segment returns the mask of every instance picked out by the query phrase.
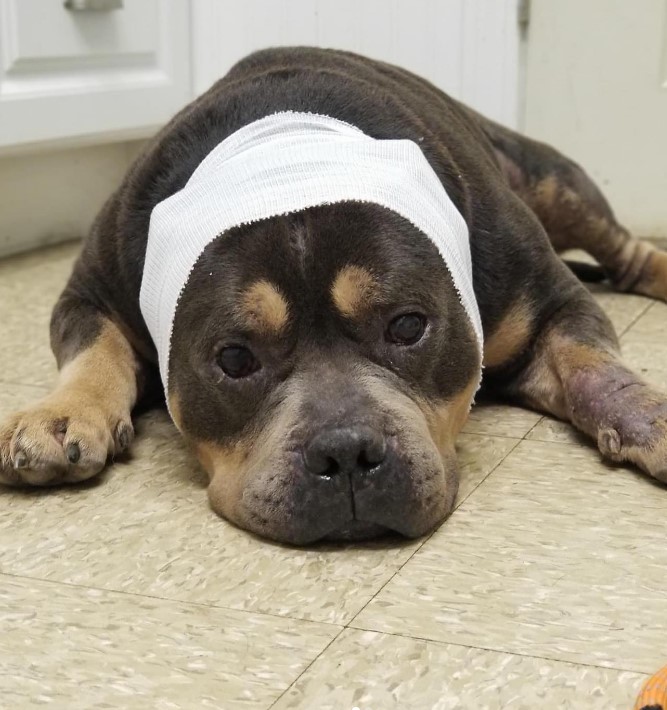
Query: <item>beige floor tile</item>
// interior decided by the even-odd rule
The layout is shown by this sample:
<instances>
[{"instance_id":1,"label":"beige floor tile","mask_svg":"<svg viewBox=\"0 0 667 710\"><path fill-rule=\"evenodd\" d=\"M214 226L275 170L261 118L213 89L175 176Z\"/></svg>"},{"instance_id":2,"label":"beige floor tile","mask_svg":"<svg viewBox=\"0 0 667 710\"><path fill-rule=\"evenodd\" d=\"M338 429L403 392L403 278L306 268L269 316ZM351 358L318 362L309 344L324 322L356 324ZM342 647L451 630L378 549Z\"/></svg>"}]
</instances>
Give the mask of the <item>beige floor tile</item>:
<instances>
[{"instance_id":1,"label":"beige floor tile","mask_svg":"<svg viewBox=\"0 0 667 710\"><path fill-rule=\"evenodd\" d=\"M667 304L653 301L650 307L644 315L635 323L626 336L626 340L630 342L634 339L651 339L667 348L667 333L666 329L667 321Z\"/></svg>"},{"instance_id":2,"label":"beige floor tile","mask_svg":"<svg viewBox=\"0 0 667 710\"><path fill-rule=\"evenodd\" d=\"M638 295L618 293L612 289L608 282L586 284L586 287L590 290L597 301L607 313L619 334L623 333L651 304L651 300ZM571 250L564 253L563 258L595 265L597 263L591 255L581 250Z\"/></svg>"},{"instance_id":3,"label":"beige floor tile","mask_svg":"<svg viewBox=\"0 0 667 710\"><path fill-rule=\"evenodd\" d=\"M96 708L150 709L233 708L267 708L340 631L338 627L112 593L0 575L0 705L4 708L50 707L77 710Z\"/></svg>"},{"instance_id":4,"label":"beige floor tile","mask_svg":"<svg viewBox=\"0 0 667 710\"><path fill-rule=\"evenodd\" d=\"M342 708L420 710L532 710L536 708L603 710L631 708L645 675L581 666L400 637L346 629L281 698L272 710L338 710Z\"/></svg>"},{"instance_id":5,"label":"beige floor tile","mask_svg":"<svg viewBox=\"0 0 667 710\"><path fill-rule=\"evenodd\" d=\"M49 392L48 388L29 385L20 385L0 383L0 422L6 417L15 412L32 404Z\"/></svg>"},{"instance_id":6,"label":"beige floor tile","mask_svg":"<svg viewBox=\"0 0 667 710\"><path fill-rule=\"evenodd\" d=\"M517 438L521 439L534 427L541 418L540 414L525 409L499 404L484 403L474 406L463 430L467 433Z\"/></svg>"},{"instance_id":7,"label":"beige floor tile","mask_svg":"<svg viewBox=\"0 0 667 710\"><path fill-rule=\"evenodd\" d=\"M623 354L625 362L639 375L654 386L667 392L667 346L648 340L634 340L623 344Z\"/></svg>"},{"instance_id":8,"label":"beige floor tile","mask_svg":"<svg viewBox=\"0 0 667 710\"><path fill-rule=\"evenodd\" d=\"M524 441L355 619L352 626L502 651L642 672L653 672L664 663L667 652L667 594L665 583L667 564L667 490L632 470L608 468L599 461L597 453L584 447Z\"/></svg>"},{"instance_id":9,"label":"beige floor tile","mask_svg":"<svg viewBox=\"0 0 667 710\"><path fill-rule=\"evenodd\" d=\"M610 318L616 331L620 335L648 310L652 306L653 301L641 296L630 294L622 294L611 291L607 285L591 285L590 288L596 300Z\"/></svg>"},{"instance_id":10,"label":"beige floor tile","mask_svg":"<svg viewBox=\"0 0 667 710\"><path fill-rule=\"evenodd\" d=\"M520 440L501 437L495 437L476 434L461 433L457 441L457 451L460 470L460 482L457 500L457 504L461 503L502 461L518 444Z\"/></svg>"},{"instance_id":11,"label":"beige floor tile","mask_svg":"<svg viewBox=\"0 0 667 710\"><path fill-rule=\"evenodd\" d=\"M546 416L527 434L526 439L531 440L559 443L570 443L574 445L589 446L594 449L594 442L569 423L558 420Z\"/></svg>"},{"instance_id":12,"label":"beige floor tile","mask_svg":"<svg viewBox=\"0 0 667 710\"><path fill-rule=\"evenodd\" d=\"M79 243L52 248L28 255L0 261L0 360L0 381L44 385L52 384L56 375L55 361L49 346L49 322L52 309L68 279L73 262L79 249Z\"/></svg>"},{"instance_id":13,"label":"beige floor tile","mask_svg":"<svg viewBox=\"0 0 667 710\"><path fill-rule=\"evenodd\" d=\"M623 356L626 362L647 380L663 390L667 390L667 304L655 303L633 326L621 340Z\"/></svg>"}]
</instances>

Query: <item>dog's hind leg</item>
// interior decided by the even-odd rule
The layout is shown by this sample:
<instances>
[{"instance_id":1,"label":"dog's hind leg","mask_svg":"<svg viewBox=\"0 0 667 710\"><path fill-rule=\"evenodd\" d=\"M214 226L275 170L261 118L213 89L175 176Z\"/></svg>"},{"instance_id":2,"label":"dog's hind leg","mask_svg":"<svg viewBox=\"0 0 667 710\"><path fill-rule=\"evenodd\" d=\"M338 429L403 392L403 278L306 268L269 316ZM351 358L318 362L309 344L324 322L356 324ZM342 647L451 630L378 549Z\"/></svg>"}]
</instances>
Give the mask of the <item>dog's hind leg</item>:
<instances>
[{"instance_id":1,"label":"dog's hind leg","mask_svg":"<svg viewBox=\"0 0 667 710\"><path fill-rule=\"evenodd\" d=\"M595 440L603 456L615 462L631 462L661 481L667 482L667 394L653 388L623 364L619 354L617 340L610 322L591 296L583 288L565 306L561 307L545 326L533 346L528 364L507 380L499 374L490 384L503 394L516 401L568 421Z\"/></svg>"},{"instance_id":2,"label":"dog's hind leg","mask_svg":"<svg viewBox=\"0 0 667 710\"><path fill-rule=\"evenodd\" d=\"M81 481L96 475L103 469L109 456L116 454L127 448L133 437L131 413L141 386L143 367L129 342L112 319L71 291L66 290L55 307L51 323L51 344L60 368L59 381L54 391L34 405L9 417L0 427L0 483L12 485L48 485Z\"/></svg>"},{"instance_id":3,"label":"dog's hind leg","mask_svg":"<svg viewBox=\"0 0 667 710\"><path fill-rule=\"evenodd\" d=\"M559 249L572 248L582 249L593 256L603 268L614 288L620 291L636 293L667 301L667 252L658 249L649 242L634 237L618 222L604 197L583 170L573 163L564 159L558 171L538 181L530 188L526 200L543 224L555 247Z\"/></svg>"},{"instance_id":4,"label":"dog's hind leg","mask_svg":"<svg viewBox=\"0 0 667 710\"><path fill-rule=\"evenodd\" d=\"M542 223L556 251L561 252L568 249L581 249L591 254L602 267L614 288L620 291L637 293L667 302L667 254L650 243L632 236L617 220L605 197L583 169L550 146L528 139L482 119L482 124L493 145L501 168L511 188L535 213Z\"/></svg>"}]
</instances>

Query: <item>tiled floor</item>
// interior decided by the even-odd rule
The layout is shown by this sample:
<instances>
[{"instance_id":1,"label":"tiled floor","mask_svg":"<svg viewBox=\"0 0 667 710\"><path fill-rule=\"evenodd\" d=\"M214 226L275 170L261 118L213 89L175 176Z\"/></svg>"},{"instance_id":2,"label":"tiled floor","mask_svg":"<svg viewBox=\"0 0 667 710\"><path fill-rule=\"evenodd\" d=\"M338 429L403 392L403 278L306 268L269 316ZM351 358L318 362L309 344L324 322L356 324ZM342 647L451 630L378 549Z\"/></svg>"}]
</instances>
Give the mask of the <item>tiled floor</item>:
<instances>
[{"instance_id":1,"label":"tiled floor","mask_svg":"<svg viewBox=\"0 0 667 710\"><path fill-rule=\"evenodd\" d=\"M207 507L204 482L164 413L152 413L140 419L133 460L113 466L100 482L59 491L0 492L0 707L14 708L317 708L379 710L386 708L630 708L643 678L667 662L667 491L636 472L603 464L595 450L567 427L530 412L493 405L475 410L459 443L464 472L458 510L428 540L290 549L259 540L219 520ZM0 263L0 417L40 396L56 375L46 332L50 309L66 278L77 247L66 246ZM667 388L667 307L638 297L613 295L599 289L597 295L620 330L627 359L649 379Z\"/></svg>"}]
</instances>

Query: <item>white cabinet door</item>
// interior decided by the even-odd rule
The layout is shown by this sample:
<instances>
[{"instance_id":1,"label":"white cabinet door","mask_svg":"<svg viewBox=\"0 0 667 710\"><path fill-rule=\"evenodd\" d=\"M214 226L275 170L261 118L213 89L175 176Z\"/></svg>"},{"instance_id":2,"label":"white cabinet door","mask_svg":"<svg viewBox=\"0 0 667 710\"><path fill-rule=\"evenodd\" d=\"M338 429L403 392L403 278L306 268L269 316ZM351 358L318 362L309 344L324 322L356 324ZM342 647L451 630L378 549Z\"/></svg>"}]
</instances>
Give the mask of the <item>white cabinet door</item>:
<instances>
[{"instance_id":1,"label":"white cabinet door","mask_svg":"<svg viewBox=\"0 0 667 710\"><path fill-rule=\"evenodd\" d=\"M190 78L189 5L188 0L126 0L112 2L118 9L95 9L105 0L74 0L72 4L89 8L77 10L67 9L63 0L0 0L0 149L55 140L88 138L92 140L146 135L164 122L191 98Z\"/></svg>"},{"instance_id":2,"label":"white cabinet door","mask_svg":"<svg viewBox=\"0 0 667 710\"><path fill-rule=\"evenodd\" d=\"M667 236L667 0L533 0L528 37L525 131L530 135L553 144L579 162L596 180L609 199L620 220L641 236Z\"/></svg>"},{"instance_id":3,"label":"white cabinet door","mask_svg":"<svg viewBox=\"0 0 667 710\"><path fill-rule=\"evenodd\" d=\"M257 49L280 45L314 45L348 50L400 65L425 77L449 93L508 126L516 126L518 109L519 61L518 0L234 0L193 0L193 74L196 93L201 93L245 55Z\"/></svg>"}]
</instances>

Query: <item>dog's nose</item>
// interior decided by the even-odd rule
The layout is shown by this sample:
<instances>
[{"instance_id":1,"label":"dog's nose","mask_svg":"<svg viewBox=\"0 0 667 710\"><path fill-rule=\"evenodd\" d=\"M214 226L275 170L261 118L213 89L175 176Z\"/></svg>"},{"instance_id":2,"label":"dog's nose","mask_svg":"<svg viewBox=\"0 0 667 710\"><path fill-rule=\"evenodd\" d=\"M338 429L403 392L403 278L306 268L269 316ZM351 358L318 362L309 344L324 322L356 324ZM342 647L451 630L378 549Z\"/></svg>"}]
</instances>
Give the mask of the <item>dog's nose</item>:
<instances>
[{"instance_id":1,"label":"dog's nose","mask_svg":"<svg viewBox=\"0 0 667 710\"><path fill-rule=\"evenodd\" d=\"M319 476L333 476L339 474L350 474L356 471L367 471L377 466L384 460L386 452L386 439L380 432L369 426L355 426L326 428L315 435L305 447L303 453L306 469L310 472Z\"/></svg>"}]
</instances>

